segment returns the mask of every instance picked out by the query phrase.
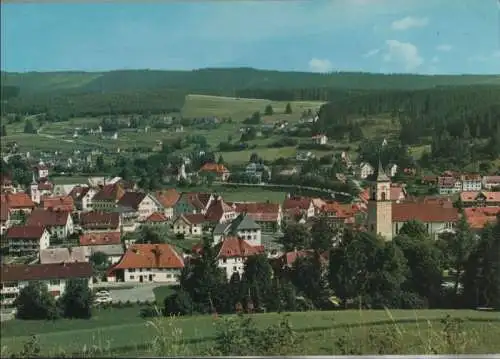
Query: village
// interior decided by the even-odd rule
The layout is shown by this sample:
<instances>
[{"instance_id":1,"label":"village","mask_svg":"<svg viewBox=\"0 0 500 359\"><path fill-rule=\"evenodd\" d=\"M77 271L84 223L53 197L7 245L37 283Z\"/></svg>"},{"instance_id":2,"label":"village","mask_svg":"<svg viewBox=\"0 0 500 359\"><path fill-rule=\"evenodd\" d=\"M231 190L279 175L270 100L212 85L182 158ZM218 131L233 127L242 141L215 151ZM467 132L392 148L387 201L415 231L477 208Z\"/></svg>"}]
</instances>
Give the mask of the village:
<instances>
[{"instance_id":1,"label":"village","mask_svg":"<svg viewBox=\"0 0 500 359\"><path fill-rule=\"evenodd\" d=\"M341 203L332 199L289 194L281 204L268 201L228 201L221 194L206 192L187 192L173 188L149 192L142 190L134 183L119 178L89 177L87 183L55 185L50 181L50 167L41 162L33 167L33 179L30 188L15 187L7 176L2 177L1 200L2 263L1 308L10 308L22 288L32 281L44 281L56 299L64 293L66 281L76 278L86 279L90 288L98 288L102 283L142 285L146 284L177 285L182 270L187 262L198 254L203 237L211 237L217 253L218 266L224 270L229 280L234 272L242 274L246 258L256 254L264 254L280 266L291 266L296 258L306 254L302 251L285 252L279 242L284 227L291 221L309 226L318 218L325 218L338 229L347 228L376 233L390 241L407 221L417 220L424 224L430 237L436 239L444 233L452 233L460 217L461 207L472 230L479 232L487 223L494 223L500 213L500 176L482 176L475 174L445 172L441 176L421 178L429 186L437 186L438 196L414 197L408 194L404 183L391 183L396 170L390 166L376 168L366 163L359 164L352 180L359 184L365 184L358 196L348 203ZM207 163L199 171L213 173L216 180L227 184L231 171L222 164ZM145 238L135 243L146 228L151 228L168 237L168 241ZM102 275L96 277L92 260L104 255L107 268ZM109 295L104 295L99 302L114 301ZM256 164L246 170L255 175ZM186 176L181 169L178 176ZM130 297L131 302L139 298ZM338 238L332 238L333 245Z\"/></svg>"}]
</instances>

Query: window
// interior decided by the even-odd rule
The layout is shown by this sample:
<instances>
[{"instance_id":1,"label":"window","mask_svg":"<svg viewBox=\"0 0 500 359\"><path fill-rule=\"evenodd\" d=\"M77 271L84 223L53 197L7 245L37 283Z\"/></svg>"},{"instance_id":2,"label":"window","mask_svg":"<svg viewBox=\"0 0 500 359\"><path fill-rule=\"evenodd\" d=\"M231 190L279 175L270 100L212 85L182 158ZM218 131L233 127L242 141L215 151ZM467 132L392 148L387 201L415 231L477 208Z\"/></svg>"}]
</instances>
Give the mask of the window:
<instances>
[{"instance_id":1,"label":"window","mask_svg":"<svg viewBox=\"0 0 500 359\"><path fill-rule=\"evenodd\" d=\"M135 278L132 274L130 277L131 280L134 280Z\"/></svg>"},{"instance_id":2,"label":"window","mask_svg":"<svg viewBox=\"0 0 500 359\"><path fill-rule=\"evenodd\" d=\"M233 266L233 271L237 271L237 267L235 266Z\"/></svg>"},{"instance_id":3,"label":"window","mask_svg":"<svg viewBox=\"0 0 500 359\"><path fill-rule=\"evenodd\" d=\"M58 280L50 280L50 285L60 285L60 280L56 279Z\"/></svg>"},{"instance_id":4,"label":"window","mask_svg":"<svg viewBox=\"0 0 500 359\"><path fill-rule=\"evenodd\" d=\"M130 273L135 272L135 268L131 269L128 269L129 274Z\"/></svg>"},{"instance_id":5,"label":"window","mask_svg":"<svg viewBox=\"0 0 500 359\"><path fill-rule=\"evenodd\" d=\"M386 200L386 194L387 193L383 192L381 194L381 200L384 201Z\"/></svg>"}]
</instances>

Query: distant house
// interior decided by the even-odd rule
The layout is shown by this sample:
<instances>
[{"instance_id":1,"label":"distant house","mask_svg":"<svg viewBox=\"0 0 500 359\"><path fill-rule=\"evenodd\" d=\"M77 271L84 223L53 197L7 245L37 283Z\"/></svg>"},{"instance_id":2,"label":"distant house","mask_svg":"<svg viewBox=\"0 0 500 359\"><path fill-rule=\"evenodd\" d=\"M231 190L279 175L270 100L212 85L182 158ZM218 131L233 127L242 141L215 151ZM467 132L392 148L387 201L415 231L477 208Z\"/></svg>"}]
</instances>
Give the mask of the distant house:
<instances>
[{"instance_id":1,"label":"distant house","mask_svg":"<svg viewBox=\"0 0 500 359\"><path fill-rule=\"evenodd\" d=\"M48 248L40 251L40 264L52 264L59 263L57 264L65 263L84 262L88 262L88 258L85 257L85 252L83 247L70 247L68 248L61 247L57 248Z\"/></svg>"},{"instance_id":2,"label":"distant house","mask_svg":"<svg viewBox=\"0 0 500 359\"><path fill-rule=\"evenodd\" d=\"M500 176L484 176L482 180L483 184L483 188L486 190L491 190L494 188L500 188Z\"/></svg>"},{"instance_id":3,"label":"distant house","mask_svg":"<svg viewBox=\"0 0 500 359\"><path fill-rule=\"evenodd\" d=\"M284 202L282 207L283 209L285 220L292 220L294 216L298 213L302 213L307 218L312 218L315 214L315 208L312 199L308 198L287 198Z\"/></svg>"},{"instance_id":4,"label":"distant house","mask_svg":"<svg viewBox=\"0 0 500 359\"><path fill-rule=\"evenodd\" d=\"M173 230L175 234L182 234L186 236L201 236L203 233L203 229L206 223L205 215L201 214L181 214L175 219L172 224Z\"/></svg>"},{"instance_id":5,"label":"distant house","mask_svg":"<svg viewBox=\"0 0 500 359\"><path fill-rule=\"evenodd\" d=\"M0 235L3 235L5 231L9 228L11 224L10 217L10 210L8 206L7 202L2 200L1 202L0 200Z\"/></svg>"},{"instance_id":6,"label":"distant house","mask_svg":"<svg viewBox=\"0 0 500 359\"><path fill-rule=\"evenodd\" d=\"M155 212L152 214L147 218L143 221L143 224L148 225L164 225L168 223L169 219L161 212Z\"/></svg>"},{"instance_id":7,"label":"distant house","mask_svg":"<svg viewBox=\"0 0 500 359\"><path fill-rule=\"evenodd\" d=\"M80 219L80 225L84 231L89 232L119 232L121 227L121 219L119 213L115 212L109 212L89 211L81 214Z\"/></svg>"},{"instance_id":8,"label":"distant house","mask_svg":"<svg viewBox=\"0 0 500 359\"><path fill-rule=\"evenodd\" d=\"M469 191L460 193L460 198L462 203L464 207L493 207L500 206L500 192L476 191Z\"/></svg>"},{"instance_id":9,"label":"distant house","mask_svg":"<svg viewBox=\"0 0 500 359\"><path fill-rule=\"evenodd\" d=\"M182 195L175 189L169 189L164 191L157 191L154 195L156 199L163 207L163 212L167 219L172 219L174 216L174 209L175 205Z\"/></svg>"},{"instance_id":10,"label":"distant house","mask_svg":"<svg viewBox=\"0 0 500 359\"><path fill-rule=\"evenodd\" d=\"M51 197L45 196L41 198L41 207L46 210L50 209L54 210L58 210L71 212L75 209L74 204L73 198L69 196L63 196Z\"/></svg>"},{"instance_id":11,"label":"distant house","mask_svg":"<svg viewBox=\"0 0 500 359\"><path fill-rule=\"evenodd\" d=\"M215 180L224 182L227 181L230 175L230 171L222 164L211 163L207 163L201 167L200 171L199 171L201 175L205 175L212 174L215 176Z\"/></svg>"},{"instance_id":12,"label":"distant house","mask_svg":"<svg viewBox=\"0 0 500 359\"><path fill-rule=\"evenodd\" d=\"M205 220L210 223L214 226L219 223L224 223L232 220L236 217L236 213L234 208L228 204L219 196L218 198L212 201L205 214Z\"/></svg>"},{"instance_id":13,"label":"distant house","mask_svg":"<svg viewBox=\"0 0 500 359\"><path fill-rule=\"evenodd\" d=\"M309 160L315 157L315 156L311 151L307 151L305 152L298 152L296 156L296 160L304 162Z\"/></svg>"},{"instance_id":14,"label":"distant house","mask_svg":"<svg viewBox=\"0 0 500 359\"><path fill-rule=\"evenodd\" d=\"M109 184L104 186L93 196L92 201L92 209L99 211L113 211L117 206L118 201L120 200L125 193L125 189L119 184Z\"/></svg>"},{"instance_id":15,"label":"distant house","mask_svg":"<svg viewBox=\"0 0 500 359\"><path fill-rule=\"evenodd\" d=\"M116 204L120 207L130 208L137 212L138 220L141 221L145 219L155 212L157 212L162 209L162 205L159 202L153 195L147 194L143 192L135 192L129 191L124 194Z\"/></svg>"},{"instance_id":16,"label":"distant house","mask_svg":"<svg viewBox=\"0 0 500 359\"><path fill-rule=\"evenodd\" d=\"M14 193L7 193L2 195L2 202L6 202L10 210L13 215L22 211L26 214L28 214L35 208L35 204L30 197L26 193L20 192Z\"/></svg>"},{"instance_id":17,"label":"distant house","mask_svg":"<svg viewBox=\"0 0 500 359\"><path fill-rule=\"evenodd\" d=\"M92 200L97 192L97 190L88 186L75 186L68 195L73 199L76 209L82 211L88 211L92 210Z\"/></svg>"},{"instance_id":18,"label":"distant house","mask_svg":"<svg viewBox=\"0 0 500 359\"><path fill-rule=\"evenodd\" d=\"M66 287L67 281L73 279L80 279L85 280L90 289L92 286L92 282L93 270L91 265L86 262L82 263L79 262L75 263L64 263L25 265L2 265L0 273L1 287L0 292L2 300L0 304L4 307L13 305L21 290L31 282L41 282L47 285L49 293L57 298L64 294Z\"/></svg>"},{"instance_id":19,"label":"distant house","mask_svg":"<svg viewBox=\"0 0 500 359\"><path fill-rule=\"evenodd\" d=\"M317 134L319 135L312 136L312 138L311 138L313 143L319 145L326 145L328 141L328 137L326 135L322 134Z\"/></svg>"},{"instance_id":20,"label":"distant house","mask_svg":"<svg viewBox=\"0 0 500 359\"><path fill-rule=\"evenodd\" d=\"M462 183L462 191L480 191L482 188L482 177L478 174L463 174L465 175L461 175L460 179Z\"/></svg>"},{"instance_id":21,"label":"distant house","mask_svg":"<svg viewBox=\"0 0 500 359\"><path fill-rule=\"evenodd\" d=\"M495 224L500 218L500 206L493 206L491 207L467 208L464 209L464 214L471 229L475 231L480 231L488 224Z\"/></svg>"},{"instance_id":22,"label":"distant house","mask_svg":"<svg viewBox=\"0 0 500 359\"><path fill-rule=\"evenodd\" d=\"M179 277L184 266L184 262L181 256L168 244L134 244L128 248L120 261L108 271L108 281L127 282L157 282L175 285L179 283Z\"/></svg>"},{"instance_id":23,"label":"distant house","mask_svg":"<svg viewBox=\"0 0 500 359\"><path fill-rule=\"evenodd\" d=\"M250 163L246 166L245 171L246 175L250 177L255 177L260 182L262 182L262 179L265 172L268 182L271 178L271 170L266 166L262 164L258 163Z\"/></svg>"},{"instance_id":24,"label":"distant house","mask_svg":"<svg viewBox=\"0 0 500 359\"><path fill-rule=\"evenodd\" d=\"M218 267L224 270L228 279L230 279L233 274L237 272L241 276L243 275L244 265L247 259L248 258L254 255L262 254L266 251L263 246L251 246L246 240L235 237L225 237L216 247L218 263Z\"/></svg>"},{"instance_id":25,"label":"distant house","mask_svg":"<svg viewBox=\"0 0 500 359\"><path fill-rule=\"evenodd\" d=\"M282 211L280 203L254 202L248 202L246 203L235 203L236 213L244 213L248 215L252 220L256 222L264 233L274 233L278 231L281 227L282 215Z\"/></svg>"},{"instance_id":26,"label":"distant house","mask_svg":"<svg viewBox=\"0 0 500 359\"><path fill-rule=\"evenodd\" d=\"M72 217L69 211L65 211L48 209L48 210L41 209L37 209L32 212L27 220L26 224L29 226L42 226L48 229L51 235L55 236L60 239L65 239L74 232L74 226Z\"/></svg>"},{"instance_id":27,"label":"distant house","mask_svg":"<svg viewBox=\"0 0 500 359\"><path fill-rule=\"evenodd\" d=\"M216 226L213 232L214 244L221 242L224 237L237 237L246 240L249 244L253 246L257 246L261 245L261 230L260 226L247 215L243 213L228 223L221 223Z\"/></svg>"},{"instance_id":28,"label":"distant house","mask_svg":"<svg viewBox=\"0 0 500 359\"><path fill-rule=\"evenodd\" d=\"M187 192L181 194L174 206L174 215L177 216L181 214L187 214L200 213L205 214L210 205L215 198L212 194L208 193Z\"/></svg>"},{"instance_id":29,"label":"distant house","mask_svg":"<svg viewBox=\"0 0 500 359\"><path fill-rule=\"evenodd\" d=\"M6 239L10 255L24 256L27 255L38 255L40 251L49 247L50 245L50 233L42 226L13 226L7 230Z\"/></svg>"},{"instance_id":30,"label":"distant house","mask_svg":"<svg viewBox=\"0 0 500 359\"><path fill-rule=\"evenodd\" d=\"M397 164L389 164L387 167L386 172L389 177L394 177L396 175L398 167Z\"/></svg>"},{"instance_id":31,"label":"distant house","mask_svg":"<svg viewBox=\"0 0 500 359\"><path fill-rule=\"evenodd\" d=\"M117 245L121 245L121 236L120 232L99 232L95 233L89 232L90 233L85 233L80 236L79 240L80 246L91 246L112 245L110 244Z\"/></svg>"},{"instance_id":32,"label":"distant house","mask_svg":"<svg viewBox=\"0 0 500 359\"><path fill-rule=\"evenodd\" d=\"M461 192L462 190L462 181L458 178L452 175L446 175L444 176L439 176L438 179L438 190L440 195L448 195Z\"/></svg>"},{"instance_id":33,"label":"distant house","mask_svg":"<svg viewBox=\"0 0 500 359\"><path fill-rule=\"evenodd\" d=\"M358 174L361 179L365 179L374 174L374 168L370 164L366 162L362 162L359 166L359 170Z\"/></svg>"}]
</instances>

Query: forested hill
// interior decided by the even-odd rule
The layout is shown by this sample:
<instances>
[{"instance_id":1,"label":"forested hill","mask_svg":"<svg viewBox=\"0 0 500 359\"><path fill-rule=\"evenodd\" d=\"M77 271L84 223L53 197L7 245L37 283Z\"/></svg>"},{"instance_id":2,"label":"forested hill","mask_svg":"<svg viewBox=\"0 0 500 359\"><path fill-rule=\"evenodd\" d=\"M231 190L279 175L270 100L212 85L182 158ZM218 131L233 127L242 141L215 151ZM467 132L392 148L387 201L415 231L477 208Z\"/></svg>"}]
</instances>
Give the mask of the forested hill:
<instances>
[{"instance_id":1,"label":"forested hill","mask_svg":"<svg viewBox=\"0 0 500 359\"><path fill-rule=\"evenodd\" d=\"M21 96L29 94L45 92L97 92L101 93L156 90L160 88L195 93L236 96L241 91L257 90L300 89L323 88L377 90L384 89L421 89L439 86L455 86L477 84L500 84L500 75L438 75L432 76L397 74L378 74L343 72L327 74L322 74L302 72L286 72L254 69L250 68L222 68L187 71L133 70L121 70L97 73L91 72L39 72L15 73L1 72L2 85L19 87Z\"/></svg>"}]
</instances>

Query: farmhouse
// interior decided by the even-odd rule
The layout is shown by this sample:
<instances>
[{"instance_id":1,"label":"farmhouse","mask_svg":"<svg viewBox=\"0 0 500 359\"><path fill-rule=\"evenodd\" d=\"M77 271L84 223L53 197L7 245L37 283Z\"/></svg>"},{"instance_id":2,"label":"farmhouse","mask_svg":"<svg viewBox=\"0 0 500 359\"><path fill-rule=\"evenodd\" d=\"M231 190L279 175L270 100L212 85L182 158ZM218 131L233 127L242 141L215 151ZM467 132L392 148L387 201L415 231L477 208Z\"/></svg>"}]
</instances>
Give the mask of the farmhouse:
<instances>
[{"instance_id":1,"label":"farmhouse","mask_svg":"<svg viewBox=\"0 0 500 359\"><path fill-rule=\"evenodd\" d=\"M120 282L159 282L171 284L178 284L180 273L185 264L182 258L169 244L135 244L128 248L120 261L108 271L108 280Z\"/></svg>"},{"instance_id":2,"label":"farmhouse","mask_svg":"<svg viewBox=\"0 0 500 359\"><path fill-rule=\"evenodd\" d=\"M68 280L75 279L85 279L91 289L93 284L91 280L93 273L92 266L88 263L58 263L56 264L16 265L2 265L0 278L1 282L0 294L2 299L0 304L3 306L12 306L19 294L21 289L28 285L31 281L38 281L47 285L50 293L57 298L63 294Z\"/></svg>"},{"instance_id":3,"label":"farmhouse","mask_svg":"<svg viewBox=\"0 0 500 359\"><path fill-rule=\"evenodd\" d=\"M28 255L38 255L40 251L50 246L50 233L42 226L13 226L7 230L6 237L8 248L11 255L23 256Z\"/></svg>"},{"instance_id":4,"label":"farmhouse","mask_svg":"<svg viewBox=\"0 0 500 359\"><path fill-rule=\"evenodd\" d=\"M228 204L219 196L216 200L212 201L209 207L206 212L205 217L206 221L211 223L214 226L219 223L224 223L232 220L236 217L236 213L234 208Z\"/></svg>"}]
</instances>

